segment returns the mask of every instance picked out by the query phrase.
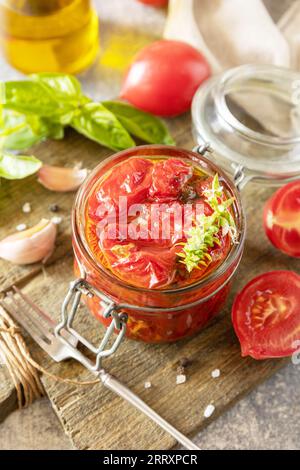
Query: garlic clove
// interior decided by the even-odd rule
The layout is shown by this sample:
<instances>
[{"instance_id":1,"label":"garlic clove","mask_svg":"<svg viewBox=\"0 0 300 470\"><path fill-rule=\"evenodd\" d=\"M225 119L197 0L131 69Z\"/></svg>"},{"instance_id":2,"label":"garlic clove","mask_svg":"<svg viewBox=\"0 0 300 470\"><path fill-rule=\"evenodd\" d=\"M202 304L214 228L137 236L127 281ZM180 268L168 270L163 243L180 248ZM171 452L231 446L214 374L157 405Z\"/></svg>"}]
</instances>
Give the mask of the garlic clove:
<instances>
[{"instance_id":1,"label":"garlic clove","mask_svg":"<svg viewBox=\"0 0 300 470\"><path fill-rule=\"evenodd\" d=\"M67 192L76 190L82 184L86 177L88 173L86 169L74 168L67 168L54 166L44 165L38 172L38 180L43 186L52 191L61 192Z\"/></svg>"},{"instance_id":2,"label":"garlic clove","mask_svg":"<svg viewBox=\"0 0 300 470\"><path fill-rule=\"evenodd\" d=\"M0 241L0 258L10 261L15 264L22 265L34 263L46 259L52 254L54 247L57 231L55 224L53 222L43 218L38 224L31 228L24 231L13 234Z\"/></svg>"}]
</instances>

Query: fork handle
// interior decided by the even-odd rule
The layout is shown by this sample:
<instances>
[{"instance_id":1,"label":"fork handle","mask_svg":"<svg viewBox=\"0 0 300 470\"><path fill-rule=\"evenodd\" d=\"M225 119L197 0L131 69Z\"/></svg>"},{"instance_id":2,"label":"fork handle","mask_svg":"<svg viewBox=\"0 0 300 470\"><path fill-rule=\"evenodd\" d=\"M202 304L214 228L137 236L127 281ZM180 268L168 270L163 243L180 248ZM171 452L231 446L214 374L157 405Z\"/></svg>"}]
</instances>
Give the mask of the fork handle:
<instances>
[{"instance_id":1,"label":"fork handle","mask_svg":"<svg viewBox=\"0 0 300 470\"><path fill-rule=\"evenodd\" d=\"M151 419L163 429L173 437L188 450L201 450L194 443L170 424L158 414L141 399L127 387L120 382L114 377L108 373L102 370L99 375L102 382L106 387L127 401Z\"/></svg>"}]
</instances>

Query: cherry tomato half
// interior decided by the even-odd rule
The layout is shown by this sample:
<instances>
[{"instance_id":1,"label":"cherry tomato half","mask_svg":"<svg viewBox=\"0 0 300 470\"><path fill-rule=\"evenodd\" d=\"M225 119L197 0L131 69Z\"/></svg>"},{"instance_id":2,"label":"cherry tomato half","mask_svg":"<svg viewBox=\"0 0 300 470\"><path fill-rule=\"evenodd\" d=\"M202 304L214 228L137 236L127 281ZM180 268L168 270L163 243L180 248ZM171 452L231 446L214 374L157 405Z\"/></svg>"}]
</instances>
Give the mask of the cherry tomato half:
<instances>
[{"instance_id":1,"label":"cherry tomato half","mask_svg":"<svg viewBox=\"0 0 300 470\"><path fill-rule=\"evenodd\" d=\"M266 204L264 212L264 226L266 234L273 245L284 253L297 258L300 258L300 179L284 186L277 191Z\"/></svg>"},{"instance_id":2,"label":"cherry tomato half","mask_svg":"<svg viewBox=\"0 0 300 470\"><path fill-rule=\"evenodd\" d=\"M162 116L175 116L183 113L189 110L194 95L200 84L210 76L210 68L206 60L200 52L188 44L180 41L166 40L160 40L146 47L137 55L135 60L130 67L124 80L121 92L121 97L125 99L138 108L151 113Z\"/></svg>"},{"instance_id":3,"label":"cherry tomato half","mask_svg":"<svg viewBox=\"0 0 300 470\"><path fill-rule=\"evenodd\" d=\"M291 271L274 271L260 275L249 282L236 297L232 309L232 319L234 328L241 344L242 356L250 356L256 359L261 359L290 356L299 348L300 332L300 275Z\"/></svg>"},{"instance_id":4,"label":"cherry tomato half","mask_svg":"<svg viewBox=\"0 0 300 470\"><path fill-rule=\"evenodd\" d=\"M147 198L152 179L151 173L153 165L151 161L140 158L131 158L117 167L106 179L101 185L101 187L97 195L98 201L104 201L108 199L117 205L119 204L119 197L126 196L128 206L142 202Z\"/></svg>"},{"instance_id":5,"label":"cherry tomato half","mask_svg":"<svg viewBox=\"0 0 300 470\"><path fill-rule=\"evenodd\" d=\"M160 201L166 201L178 198L179 193L182 189L184 185L193 175L193 168L181 160L172 158L160 162L155 165L152 176L152 185L148 194L153 198Z\"/></svg>"},{"instance_id":6,"label":"cherry tomato half","mask_svg":"<svg viewBox=\"0 0 300 470\"><path fill-rule=\"evenodd\" d=\"M149 288L161 287L170 283L175 275L175 264L176 254L174 250L153 246L144 246L136 240L128 238L124 241L121 235L111 239L106 235L109 231L109 225L101 234L99 243L101 249L113 272L120 278L126 282L138 287Z\"/></svg>"},{"instance_id":7,"label":"cherry tomato half","mask_svg":"<svg viewBox=\"0 0 300 470\"><path fill-rule=\"evenodd\" d=\"M151 5L151 6L160 8L163 7L167 6L168 2L168 0L137 0L141 3L143 3L147 5Z\"/></svg>"}]
</instances>

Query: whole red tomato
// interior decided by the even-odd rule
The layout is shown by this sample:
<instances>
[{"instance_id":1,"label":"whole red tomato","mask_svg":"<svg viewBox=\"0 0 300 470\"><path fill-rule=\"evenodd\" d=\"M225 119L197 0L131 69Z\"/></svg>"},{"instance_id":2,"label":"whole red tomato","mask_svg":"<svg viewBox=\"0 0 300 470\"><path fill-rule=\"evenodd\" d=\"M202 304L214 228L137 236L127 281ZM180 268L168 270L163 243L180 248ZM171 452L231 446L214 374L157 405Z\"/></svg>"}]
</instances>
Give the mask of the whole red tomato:
<instances>
[{"instance_id":1,"label":"whole red tomato","mask_svg":"<svg viewBox=\"0 0 300 470\"><path fill-rule=\"evenodd\" d=\"M203 55L193 47L186 43L180 41L166 40L160 40L143 49L138 55L126 74L122 87L121 96L135 106L145 111L161 116L175 116L183 113L189 110L191 105L192 99L200 84L210 76L210 67Z\"/></svg>"},{"instance_id":2,"label":"whole red tomato","mask_svg":"<svg viewBox=\"0 0 300 470\"><path fill-rule=\"evenodd\" d=\"M150 5L156 7L163 7L167 6L168 2L168 0L137 0L141 3L145 3L143 4Z\"/></svg>"}]
</instances>

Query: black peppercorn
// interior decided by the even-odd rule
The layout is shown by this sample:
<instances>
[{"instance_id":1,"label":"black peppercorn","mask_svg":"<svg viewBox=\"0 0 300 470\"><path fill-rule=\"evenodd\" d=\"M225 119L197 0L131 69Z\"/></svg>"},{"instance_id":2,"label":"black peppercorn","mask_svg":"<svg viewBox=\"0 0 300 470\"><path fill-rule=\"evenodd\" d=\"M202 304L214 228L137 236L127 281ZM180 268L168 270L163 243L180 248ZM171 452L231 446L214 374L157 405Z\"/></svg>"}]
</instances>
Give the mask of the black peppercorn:
<instances>
[{"instance_id":1,"label":"black peppercorn","mask_svg":"<svg viewBox=\"0 0 300 470\"><path fill-rule=\"evenodd\" d=\"M51 204L49 208L50 211L55 213L59 211L59 206L56 204Z\"/></svg>"}]
</instances>

